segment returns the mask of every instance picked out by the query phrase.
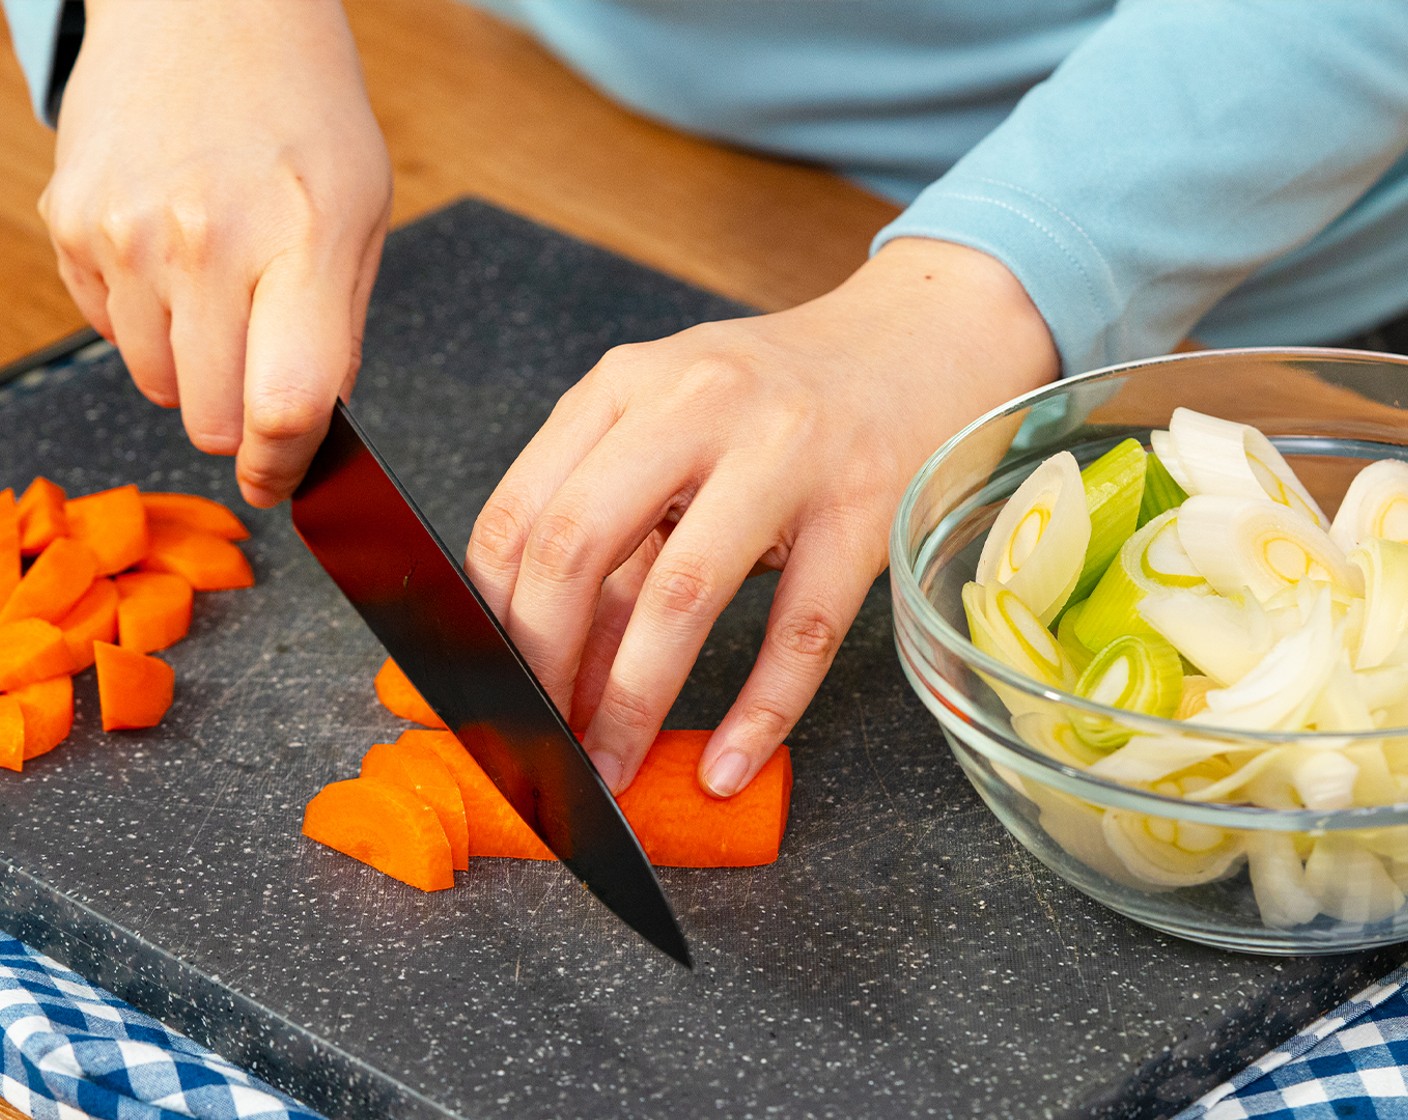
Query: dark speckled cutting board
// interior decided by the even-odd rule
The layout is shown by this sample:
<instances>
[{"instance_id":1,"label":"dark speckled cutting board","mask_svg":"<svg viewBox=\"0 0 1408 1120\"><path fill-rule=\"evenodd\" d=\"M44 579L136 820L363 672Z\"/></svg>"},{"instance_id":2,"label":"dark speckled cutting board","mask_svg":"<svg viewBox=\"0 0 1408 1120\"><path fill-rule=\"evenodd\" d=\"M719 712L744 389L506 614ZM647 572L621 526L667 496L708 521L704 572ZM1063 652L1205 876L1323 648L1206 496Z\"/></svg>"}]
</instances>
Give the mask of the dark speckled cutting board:
<instances>
[{"instance_id":1,"label":"dark speckled cutting board","mask_svg":"<svg viewBox=\"0 0 1408 1120\"><path fill-rule=\"evenodd\" d=\"M426 896L300 838L301 807L325 781L354 775L363 750L401 729L373 698L379 647L297 541L284 510L250 514L255 590L201 596L191 637L168 653L178 672L178 698L165 724L150 733L102 734L91 673L80 678L77 728L69 744L16 775L0 771L0 925L335 1117L1057 1117L1166 1115L1399 961L1402 954L1283 960L1231 956L1161 937L1106 911L1065 885L1015 845L973 794L896 667L885 588L877 587L792 743L796 774L792 821L779 863L759 870L661 872L699 963L691 975L642 943L555 865L483 860L452 891ZM357 413L454 549L462 546L476 510L558 395L607 348L743 309L480 204L462 203L393 236L369 323ZM184 443L178 417L143 402L112 355L97 354L0 402L0 484L23 485L42 472L77 493L129 481L151 488L201 491L237 503L228 461L201 458ZM727 611L670 719L673 726L714 726L743 680L759 641L770 584L759 580Z\"/></svg>"}]
</instances>

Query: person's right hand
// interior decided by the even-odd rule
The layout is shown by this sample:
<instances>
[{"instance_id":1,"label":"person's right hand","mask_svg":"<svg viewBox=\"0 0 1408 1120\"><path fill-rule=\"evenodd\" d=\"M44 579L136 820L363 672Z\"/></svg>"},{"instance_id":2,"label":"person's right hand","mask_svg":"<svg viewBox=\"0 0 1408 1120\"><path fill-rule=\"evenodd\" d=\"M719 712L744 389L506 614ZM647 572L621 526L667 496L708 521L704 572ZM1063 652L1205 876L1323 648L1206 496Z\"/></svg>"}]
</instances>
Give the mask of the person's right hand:
<instances>
[{"instance_id":1,"label":"person's right hand","mask_svg":"<svg viewBox=\"0 0 1408 1120\"><path fill-rule=\"evenodd\" d=\"M194 446L213 454L234 455L242 494L255 506L271 506L291 494L322 438L336 397L349 390L358 366L363 324L389 218L391 183L388 155L365 94L355 48L338 0L120 0L88 0L84 42L65 92L59 117L55 173L39 204L57 252L59 272L81 311L120 350L137 387L156 404L179 408Z\"/></svg>"}]
</instances>

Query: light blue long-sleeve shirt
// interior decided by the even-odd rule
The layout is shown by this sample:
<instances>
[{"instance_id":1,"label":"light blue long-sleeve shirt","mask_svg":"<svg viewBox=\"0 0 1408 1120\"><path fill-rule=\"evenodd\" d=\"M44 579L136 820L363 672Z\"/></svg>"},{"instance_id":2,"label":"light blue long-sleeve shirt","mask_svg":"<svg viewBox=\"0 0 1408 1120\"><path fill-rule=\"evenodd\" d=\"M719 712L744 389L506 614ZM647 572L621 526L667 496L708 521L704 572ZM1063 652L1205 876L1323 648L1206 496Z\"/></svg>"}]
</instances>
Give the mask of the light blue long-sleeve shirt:
<instances>
[{"instance_id":1,"label":"light blue long-sleeve shirt","mask_svg":"<svg viewBox=\"0 0 1408 1120\"><path fill-rule=\"evenodd\" d=\"M919 235L971 245L1002 260L1021 280L1053 331L1066 373L1163 352L1189 334L1222 345L1315 343L1367 329L1408 309L1408 0L481 0L532 31L569 64L618 100L658 119L729 142L834 168L908 207L874 242ZM58 0L4 0L39 105L46 74L42 9L55 10Z\"/></svg>"}]
</instances>

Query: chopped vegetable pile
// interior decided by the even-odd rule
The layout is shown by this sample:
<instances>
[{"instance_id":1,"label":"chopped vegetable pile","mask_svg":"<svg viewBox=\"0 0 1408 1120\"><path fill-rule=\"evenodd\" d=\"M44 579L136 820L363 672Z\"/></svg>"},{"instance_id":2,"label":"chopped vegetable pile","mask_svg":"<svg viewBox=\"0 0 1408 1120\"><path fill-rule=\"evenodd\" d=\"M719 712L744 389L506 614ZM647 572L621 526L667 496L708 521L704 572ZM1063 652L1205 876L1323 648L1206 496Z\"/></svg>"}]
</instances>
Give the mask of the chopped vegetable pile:
<instances>
[{"instance_id":1,"label":"chopped vegetable pile","mask_svg":"<svg viewBox=\"0 0 1408 1120\"><path fill-rule=\"evenodd\" d=\"M363 757L359 776L326 785L306 806L303 834L408 884L429 892L454 886L454 871L468 870L472 857L504 857L544 860L555 858L512 808L458 738L448 730L395 663L388 659L377 673L374 686L381 703L394 714L425 726L404 731L394 744L375 743ZM776 861L788 815L792 780L789 750L784 744L744 790L725 801L708 796L700 787L695 774L710 733L703 731L662 731L635 779L617 800L649 858L658 865L702 868L755 866ZM495 734L488 726L477 729L483 735Z\"/></svg>"},{"instance_id":2,"label":"chopped vegetable pile","mask_svg":"<svg viewBox=\"0 0 1408 1120\"><path fill-rule=\"evenodd\" d=\"M1408 739L1383 732L1408 726L1408 461L1373 461L1356 475L1331 522L1270 441L1255 428L1179 408L1166 430L1151 433L1151 452L1131 438L1082 469L1068 451L1045 460L1006 502L984 544L974 580L962 590L971 639L980 650L1041 684L1120 710L1177 721L1160 728L1052 702L992 680L1019 737L1057 760L1112 780L1189 801L1325 811L1408 801ZM1213 881L1247 866L1265 925L1289 928L1325 915L1342 921L1376 922L1402 909L1408 883L1408 829L1370 830L1325 835L1233 830L1093 806L1047 789L1038 798L1047 832L1115 879L1158 890ZM1319 732L1312 740L1247 739L1238 732Z\"/></svg>"},{"instance_id":3,"label":"chopped vegetable pile","mask_svg":"<svg viewBox=\"0 0 1408 1120\"><path fill-rule=\"evenodd\" d=\"M20 772L24 762L49 752L66 739L72 729L74 710L72 676L95 664L103 728L108 731L156 726L171 706L174 688L173 667L150 654L178 642L190 629L194 592L251 587L253 571L235 543L250 533L228 508L204 496L170 493L141 493L132 484L70 499L52 480L37 477L16 501L13 490L0 490L0 767Z\"/></svg>"}]
</instances>

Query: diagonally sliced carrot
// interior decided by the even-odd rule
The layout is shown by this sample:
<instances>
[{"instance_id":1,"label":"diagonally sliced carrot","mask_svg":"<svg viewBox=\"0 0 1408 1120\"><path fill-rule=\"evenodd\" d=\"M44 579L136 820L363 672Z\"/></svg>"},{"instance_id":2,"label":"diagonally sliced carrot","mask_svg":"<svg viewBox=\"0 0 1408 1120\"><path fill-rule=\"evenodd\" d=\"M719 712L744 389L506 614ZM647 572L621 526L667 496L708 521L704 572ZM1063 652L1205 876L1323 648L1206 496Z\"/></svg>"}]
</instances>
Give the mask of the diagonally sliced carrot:
<instances>
[{"instance_id":1,"label":"diagonally sliced carrot","mask_svg":"<svg viewBox=\"0 0 1408 1120\"><path fill-rule=\"evenodd\" d=\"M0 607L6 602L21 578L20 534L17 507L12 489L0 490Z\"/></svg>"},{"instance_id":2,"label":"diagonally sliced carrot","mask_svg":"<svg viewBox=\"0 0 1408 1120\"><path fill-rule=\"evenodd\" d=\"M254 575L247 560L236 545L214 534L169 523L157 523L151 527L149 548L136 565L142 570L171 572L180 575L197 591L224 590L254 586Z\"/></svg>"},{"instance_id":3,"label":"diagonally sliced carrot","mask_svg":"<svg viewBox=\"0 0 1408 1120\"><path fill-rule=\"evenodd\" d=\"M302 831L306 836L365 863L401 881L429 892L454 886L450 846L434 810L410 790L379 778L360 777L329 784L310 800L305 809Z\"/></svg>"},{"instance_id":4,"label":"diagonally sliced carrot","mask_svg":"<svg viewBox=\"0 0 1408 1120\"><path fill-rule=\"evenodd\" d=\"M0 625L0 691L14 690L30 683L70 673L72 660L62 631L52 623L38 619L25 619Z\"/></svg>"},{"instance_id":5,"label":"diagonally sliced carrot","mask_svg":"<svg viewBox=\"0 0 1408 1120\"><path fill-rule=\"evenodd\" d=\"M114 642L117 638L119 596L113 579L100 576L68 613L56 623L63 633L72 662L72 671L76 673L94 664L93 645L95 641Z\"/></svg>"},{"instance_id":6,"label":"diagonally sliced carrot","mask_svg":"<svg viewBox=\"0 0 1408 1120\"><path fill-rule=\"evenodd\" d=\"M427 727L444 728L445 724L433 711L394 661L388 657L376 675L374 685L379 701L394 714Z\"/></svg>"},{"instance_id":7,"label":"diagonally sliced carrot","mask_svg":"<svg viewBox=\"0 0 1408 1120\"><path fill-rule=\"evenodd\" d=\"M126 485L66 501L64 509L71 537L87 545L98 560L98 575L110 575L133 566L147 553L148 537L145 512L136 485Z\"/></svg>"},{"instance_id":8,"label":"diagonally sliced carrot","mask_svg":"<svg viewBox=\"0 0 1408 1120\"><path fill-rule=\"evenodd\" d=\"M74 712L72 679L68 676L60 676L32 683L16 690L11 694L20 704L24 718L24 757L26 761L44 754L58 746L68 735L72 727Z\"/></svg>"},{"instance_id":9,"label":"diagonally sliced carrot","mask_svg":"<svg viewBox=\"0 0 1408 1120\"><path fill-rule=\"evenodd\" d=\"M154 727L159 722L171 705L174 693L174 670L170 665L157 658L103 642L94 642L94 648L103 731Z\"/></svg>"},{"instance_id":10,"label":"diagonally sliced carrot","mask_svg":"<svg viewBox=\"0 0 1408 1120\"><path fill-rule=\"evenodd\" d=\"M32 564L0 610L0 624L24 618L40 618L51 622L63 617L86 592L96 576L97 563L91 551L82 543L62 537L53 541Z\"/></svg>"},{"instance_id":11,"label":"diagonally sliced carrot","mask_svg":"<svg viewBox=\"0 0 1408 1120\"><path fill-rule=\"evenodd\" d=\"M140 496L147 513L149 526L160 524L173 524L210 533L231 541L245 540L250 536L249 530L228 507L210 498L193 494L158 492L147 492Z\"/></svg>"},{"instance_id":12,"label":"diagonally sliced carrot","mask_svg":"<svg viewBox=\"0 0 1408 1120\"><path fill-rule=\"evenodd\" d=\"M115 580L119 601L117 612L119 643L124 648L146 653L165 648L177 642L187 634L191 621L193 598L191 586L181 576L164 572L132 572L117 576Z\"/></svg>"},{"instance_id":13,"label":"diagonally sliced carrot","mask_svg":"<svg viewBox=\"0 0 1408 1120\"><path fill-rule=\"evenodd\" d=\"M66 494L62 487L41 476L34 479L19 499L18 508L20 520L21 550L24 555L31 556L41 552L56 538L68 535L68 524L65 509Z\"/></svg>"},{"instance_id":14,"label":"diagonally sliced carrot","mask_svg":"<svg viewBox=\"0 0 1408 1120\"><path fill-rule=\"evenodd\" d=\"M16 771L22 770L25 744L25 732L23 712L20 701L11 695L0 695L0 767Z\"/></svg>"},{"instance_id":15,"label":"diagonally sliced carrot","mask_svg":"<svg viewBox=\"0 0 1408 1120\"><path fill-rule=\"evenodd\" d=\"M410 789L434 809L444 829L451 848L452 865L457 870L467 870L469 866L468 837L464 805L458 787L447 766L435 751L423 744L395 744L377 743L368 750L361 762L361 776L381 778Z\"/></svg>"},{"instance_id":16,"label":"diagonally sliced carrot","mask_svg":"<svg viewBox=\"0 0 1408 1120\"><path fill-rule=\"evenodd\" d=\"M499 792L479 765L452 732L414 729L404 732L397 740L398 748L423 744L435 751L448 766L459 788L464 802L469 833L469 857L511 857L554 861L555 856L523 821Z\"/></svg>"}]
</instances>

